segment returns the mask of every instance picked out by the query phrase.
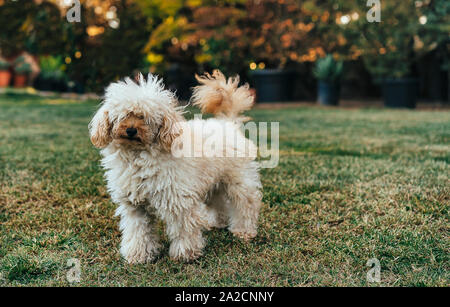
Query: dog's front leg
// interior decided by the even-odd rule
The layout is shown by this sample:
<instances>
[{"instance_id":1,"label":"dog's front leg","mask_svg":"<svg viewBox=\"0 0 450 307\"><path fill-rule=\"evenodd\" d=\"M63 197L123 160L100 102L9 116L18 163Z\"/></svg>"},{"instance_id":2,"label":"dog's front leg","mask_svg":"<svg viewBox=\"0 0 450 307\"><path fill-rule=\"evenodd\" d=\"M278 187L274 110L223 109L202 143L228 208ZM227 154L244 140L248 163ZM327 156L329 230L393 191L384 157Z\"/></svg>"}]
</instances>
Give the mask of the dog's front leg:
<instances>
[{"instance_id":1,"label":"dog's front leg","mask_svg":"<svg viewBox=\"0 0 450 307\"><path fill-rule=\"evenodd\" d=\"M205 241L202 235L202 230L210 228L211 217L204 203L194 201L188 198L184 198L176 204L171 204L160 209L159 214L166 224L166 231L168 236L171 241L169 252L170 257L175 260L188 262L194 260L202 255L202 251L205 245Z\"/></svg>"},{"instance_id":2,"label":"dog's front leg","mask_svg":"<svg viewBox=\"0 0 450 307\"><path fill-rule=\"evenodd\" d=\"M158 254L161 246L158 237L153 231L152 218L147 213L143 207L134 207L127 204L121 204L116 211L116 216L120 216L120 229L122 232L122 237L120 251L122 256L130 263L142 263L151 262Z\"/></svg>"}]
</instances>

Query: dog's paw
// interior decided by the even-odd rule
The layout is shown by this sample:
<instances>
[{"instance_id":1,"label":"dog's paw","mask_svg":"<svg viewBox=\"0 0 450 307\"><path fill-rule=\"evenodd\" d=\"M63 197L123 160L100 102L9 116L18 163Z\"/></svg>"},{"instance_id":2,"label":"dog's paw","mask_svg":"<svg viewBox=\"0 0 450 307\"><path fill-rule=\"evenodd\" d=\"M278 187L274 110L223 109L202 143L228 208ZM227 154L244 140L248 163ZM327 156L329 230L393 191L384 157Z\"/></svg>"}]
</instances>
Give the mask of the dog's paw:
<instances>
[{"instance_id":1,"label":"dog's paw","mask_svg":"<svg viewBox=\"0 0 450 307\"><path fill-rule=\"evenodd\" d=\"M203 244L191 244L197 242L190 242L182 240L176 240L171 243L169 251L169 255L173 260L177 261L186 262L190 262L198 258L202 255Z\"/></svg>"},{"instance_id":2,"label":"dog's paw","mask_svg":"<svg viewBox=\"0 0 450 307\"><path fill-rule=\"evenodd\" d=\"M216 228L221 229L226 228L229 224L228 217L225 215L219 215L217 221L217 223L213 226Z\"/></svg>"},{"instance_id":3,"label":"dog's paw","mask_svg":"<svg viewBox=\"0 0 450 307\"><path fill-rule=\"evenodd\" d=\"M252 231L247 230L237 229L230 229L233 235L247 242L256 237L257 233L257 231L255 230L250 230Z\"/></svg>"},{"instance_id":4,"label":"dog's paw","mask_svg":"<svg viewBox=\"0 0 450 307\"><path fill-rule=\"evenodd\" d=\"M200 251L187 251L184 253L171 253L169 254L171 259L172 259L179 262L184 262L188 263L193 261L197 259L201 256L202 256L202 252Z\"/></svg>"},{"instance_id":5,"label":"dog's paw","mask_svg":"<svg viewBox=\"0 0 450 307\"><path fill-rule=\"evenodd\" d=\"M160 245L158 244L147 244L146 246L138 248L133 248L129 250L124 250L122 247L121 252L122 255L129 264L142 264L149 263L153 262L158 255L159 253Z\"/></svg>"}]
</instances>

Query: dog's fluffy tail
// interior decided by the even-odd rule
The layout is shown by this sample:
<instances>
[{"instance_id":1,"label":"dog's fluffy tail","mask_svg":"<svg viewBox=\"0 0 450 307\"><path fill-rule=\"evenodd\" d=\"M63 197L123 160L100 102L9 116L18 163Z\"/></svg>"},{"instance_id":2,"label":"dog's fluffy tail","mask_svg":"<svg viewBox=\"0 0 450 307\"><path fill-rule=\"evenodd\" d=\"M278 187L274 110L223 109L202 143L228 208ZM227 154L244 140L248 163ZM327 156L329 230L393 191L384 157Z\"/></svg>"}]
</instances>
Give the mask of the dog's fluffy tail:
<instances>
[{"instance_id":1,"label":"dog's fluffy tail","mask_svg":"<svg viewBox=\"0 0 450 307\"><path fill-rule=\"evenodd\" d=\"M243 121L248 120L248 118L239 116L241 113L251 108L254 102L254 98L250 93L248 84L239 87L239 76L231 77L227 79L225 77L219 70L214 70L212 74L206 73L201 76L196 75L196 79L201 85L195 87L192 98L193 105L197 106L201 109L202 113L211 113L217 116L230 118Z\"/></svg>"}]
</instances>

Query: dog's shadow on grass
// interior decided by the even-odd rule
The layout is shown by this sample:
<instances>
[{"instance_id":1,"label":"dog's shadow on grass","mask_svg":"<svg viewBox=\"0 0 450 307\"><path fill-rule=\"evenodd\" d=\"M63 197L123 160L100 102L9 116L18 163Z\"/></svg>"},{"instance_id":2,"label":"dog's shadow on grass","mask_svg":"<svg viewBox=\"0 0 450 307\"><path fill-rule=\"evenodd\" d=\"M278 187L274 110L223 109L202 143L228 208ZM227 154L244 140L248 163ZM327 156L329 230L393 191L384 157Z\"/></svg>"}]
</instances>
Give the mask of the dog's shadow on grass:
<instances>
[{"instance_id":1,"label":"dog's shadow on grass","mask_svg":"<svg viewBox=\"0 0 450 307\"><path fill-rule=\"evenodd\" d=\"M214 262L218 259L223 259L232 254L239 253L248 256L267 245L268 240L261 232L253 239L247 242L234 236L230 231L224 228L225 229L215 229L205 232L204 236L206 240L206 245L203 251L203 255L197 259L187 262L177 261L170 258L169 255L170 241L165 237L161 240L162 247L158 256L150 263L143 265L148 265L167 264L178 271L171 273L178 273L182 268L184 264L191 264L198 265L201 267L207 267L212 262Z\"/></svg>"}]
</instances>

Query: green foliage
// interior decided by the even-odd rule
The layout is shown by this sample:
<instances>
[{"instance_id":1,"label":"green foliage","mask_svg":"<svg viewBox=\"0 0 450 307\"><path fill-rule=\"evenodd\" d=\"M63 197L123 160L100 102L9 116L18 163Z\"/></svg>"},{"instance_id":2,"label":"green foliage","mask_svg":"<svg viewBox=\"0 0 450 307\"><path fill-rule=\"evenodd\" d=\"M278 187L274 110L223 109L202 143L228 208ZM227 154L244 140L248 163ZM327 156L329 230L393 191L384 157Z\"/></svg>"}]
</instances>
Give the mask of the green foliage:
<instances>
[{"instance_id":1,"label":"green foliage","mask_svg":"<svg viewBox=\"0 0 450 307\"><path fill-rule=\"evenodd\" d=\"M65 29L67 22L62 17L59 9L55 4L48 1L43 1L38 4L36 1L22 0L13 1L6 0L4 4L0 6L0 42L0 47L4 56L13 56L25 50L33 54L55 54L62 53L65 47L65 40L66 36Z\"/></svg>"},{"instance_id":2,"label":"green foliage","mask_svg":"<svg viewBox=\"0 0 450 307\"><path fill-rule=\"evenodd\" d=\"M343 69L343 61L336 61L330 54L325 57L317 60L315 68L313 72L317 79L322 81L335 82L339 80L342 75Z\"/></svg>"},{"instance_id":3,"label":"green foliage","mask_svg":"<svg viewBox=\"0 0 450 307\"><path fill-rule=\"evenodd\" d=\"M20 65L24 63L25 63L25 58L23 55L18 57L14 60L14 64L15 66Z\"/></svg>"},{"instance_id":4,"label":"green foliage","mask_svg":"<svg viewBox=\"0 0 450 307\"><path fill-rule=\"evenodd\" d=\"M444 0L436 0L432 2L433 6L425 11L423 15L427 17L427 22L424 26L421 32L421 36L429 36L435 38L435 43L438 49L438 54L443 60L442 70L450 70L450 45L449 41L450 25L450 1Z\"/></svg>"},{"instance_id":5,"label":"green foliage","mask_svg":"<svg viewBox=\"0 0 450 307\"><path fill-rule=\"evenodd\" d=\"M31 65L27 63L20 63L14 67L14 71L18 74L27 74L31 73L32 69L31 70Z\"/></svg>"},{"instance_id":6,"label":"green foliage","mask_svg":"<svg viewBox=\"0 0 450 307\"><path fill-rule=\"evenodd\" d=\"M13 56L25 49L27 39L30 32L29 20L30 21L36 9L36 5L34 1L14 1L8 0L2 5L0 5L0 47L3 55L8 57Z\"/></svg>"},{"instance_id":7,"label":"green foliage","mask_svg":"<svg viewBox=\"0 0 450 307\"><path fill-rule=\"evenodd\" d=\"M292 0L282 1L273 0L259 1L238 0L234 1L173 1L159 2L137 1L146 3L145 8L152 20L162 20L152 33L146 49L152 66L162 70L167 62L181 61L190 62L192 56L200 69L219 68L228 74L245 72L251 63L260 64L259 68L281 68L296 62L312 62L328 53L350 58L351 41L345 39L347 28L336 25L335 21L342 12L352 12L354 6L343 0L328 2L311 0L300 2Z\"/></svg>"},{"instance_id":8,"label":"green foliage","mask_svg":"<svg viewBox=\"0 0 450 307\"><path fill-rule=\"evenodd\" d=\"M132 75L143 68L144 56L143 49L150 34L147 28L147 21L136 4L130 1L114 1L113 3L117 9L116 13L120 24L118 28L111 28L108 23L103 24L105 31L103 34L96 37L96 47L90 47L85 50L82 58L71 65L79 65L84 68L85 82L90 90L101 91L107 84L118 79Z\"/></svg>"},{"instance_id":9,"label":"green foliage","mask_svg":"<svg viewBox=\"0 0 450 307\"><path fill-rule=\"evenodd\" d=\"M189 44L185 41L186 37L185 32L188 31L188 22L185 16L170 16L162 20L160 24L152 31L145 46L144 51L147 55L146 59L150 65L152 72L163 73L168 68L171 63L184 63L188 62L193 63L193 57L192 50L189 50Z\"/></svg>"},{"instance_id":10,"label":"green foliage","mask_svg":"<svg viewBox=\"0 0 450 307\"><path fill-rule=\"evenodd\" d=\"M48 1L43 1L42 3L36 6L35 11L24 23L29 26L27 38L25 42L25 46L27 51L33 54L61 54L65 52L67 41L67 28L72 26L68 25L64 17L62 18L60 10L57 5Z\"/></svg>"},{"instance_id":11,"label":"green foliage","mask_svg":"<svg viewBox=\"0 0 450 307\"><path fill-rule=\"evenodd\" d=\"M250 64L253 69L292 67L295 63L313 62L327 54L332 54L336 59L357 60L361 55L367 68L375 77L402 77L410 75L412 67L420 57L428 52L436 50L444 60L444 70L449 68L450 45L446 42L450 28L450 5L448 0L398 1L382 1L381 23L368 23L365 16L369 8L364 3L341 0L329 1L307 0L301 2L294 0L266 0L262 1L244 0L219 1L213 0L104 0L81 1L82 19L80 23L68 23L56 0L33 1L25 0L4 0L0 6L0 46L3 56L12 57L23 51L39 56L51 55L71 59L65 71L69 79L85 85L88 91L100 91L110 82L138 71L150 71L163 74L174 64L198 71L219 68L227 74L245 74ZM110 7L115 7L120 24L119 28L111 28L105 14ZM102 29L102 34L89 37L86 32L92 25ZM95 12L96 5L103 8L102 13ZM418 21L422 17L426 17L427 21L424 25ZM78 52L82 52L82 58L73 56ZM340 22L343 16L347 18L348 22Z\"/></svg>"},{"instance_id":12,"label":"green foliage","mask_svg":"<svg viewBox=\"0 0 450 307\"><path fill-rule=\"evenodd\" d=\"M205 41L205 43L198 51L195 58L197 63L204 66L205 71L210 71L213 69L218 68L227 75L237 74L241 73L241 69L246 68L248 59L242 56L242 52L237 48L232 48L235 46L230 46L229 41L223 38L217 38L213 37Z\"/></svg>"},{"instance_id":13,"label":"green foliage","mask_svg":"<svg viewBox=\"0 0 450 307\"><path fill-rule=\"evenodd\" d=\"M223 7L219 6L211 6L200 7L193 9L193 17L190 25L192 29L188 36L188 41L192 42L195 55L195 61L199 67L207 71L218 68L228 75L237 74L245 74L248 68L248 64L252 59L248 52L249 42L250 41L242 30L245 26L244 24L246 16L245 8L241 0L241 5L227 6Z\"/></svg>"},{"instance_id":14,"label":"green foliage","mask_svg":"<svg viewBox=\"0 0 450 307\"><path fill-rule=\"evenodd\" d=\"M142 51L149 36L148 20L144 17L136 4L133 0L119 0L99 1L94 5L101 5L105 7L115 7L120 24L118 28L112 28L105 16L105 11L101 14L96 14L92 5L93 1L81 1L81 22L68 23L63 12L59 8L54 0L35 1L23 0L12 1L7 0L0 7L0 50L6 56L15 56L21 52L26 51L41 58L50 55L62 59L71 58L64 71L68 79L84 85L85 90L101 92L108 83L123 77L131 75L137 70L142 70L144 56ZM53 67L49 68L45 65L57 65L43 61L43 74L59 78L63 77L62 71ZM93 25L104 29L104 33L90 38L87 33L87 29ZM82 57L75 57L78 52Z\"/></svg>"},{"instance_id":15,"label":"green foliage","mask_svg":"<svg viewBox=\"0 0 450 307\"><path fill-rule=\"evenodd\" d=\"M448 32L442 29L448 29L450 9L447 1L381 1L381 23L369 23L363 17L355 25L355 30L359 38L355 43L362 52L362 57L368 70L376 77L404 78L410 75L414 64L425 54L435 49L448 39Z\"/></svg>"},{"instance_id":16,"label":"green foliage","mask_svg":"<svg viewBox=\"0 0 450 307\"><path fill-rule=\"evenodd\" d=\"M63 63L62 56L44 56L39 58L39 63L41 71L40 74L43 79L62 80L64 80L66 77L63 69L64 65Z\"/></svg>"},{"instance_id":17,"label":"green foliage","mask_svg":"<svg viewBox=\"0 0 450 307\"><path fill-rule=\"evenodd\" d=\"M18 56L14 61L14 71L18 74L29 74L32 70L31 66L29 63L25 62L25 57L23 56Z\"/></svg>"},{"instance_id":18,"label":"green foliage","mask_svg":"<svg viewBox=\"0 0 450 307\"><path fill-rule=\"evenodd\" d=\"M11 66L9 62L1 58L0 59L0 70L4 70L8 69Z\"/></svg>"}]
</instances>

